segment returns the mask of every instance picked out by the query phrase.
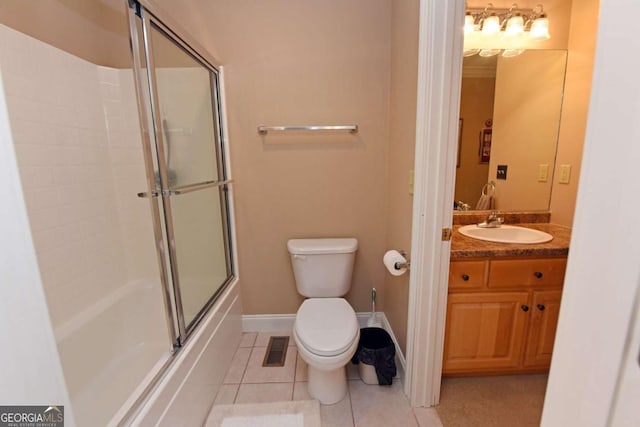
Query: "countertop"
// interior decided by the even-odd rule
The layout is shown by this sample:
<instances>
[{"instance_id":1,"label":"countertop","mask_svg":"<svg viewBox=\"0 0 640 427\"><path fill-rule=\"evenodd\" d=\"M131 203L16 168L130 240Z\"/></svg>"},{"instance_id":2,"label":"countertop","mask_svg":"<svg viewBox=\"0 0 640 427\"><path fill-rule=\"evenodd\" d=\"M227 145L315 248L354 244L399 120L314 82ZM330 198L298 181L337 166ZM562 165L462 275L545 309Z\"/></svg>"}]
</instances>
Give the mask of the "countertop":
<instances>
[{"instance_id":1,"label":"countertop","mask_svg":"<svg viewBox=\"0 0 640 427\"><path fill-rule=\"evenodd\" d=\"M530 256L535 257L558 256L566 256L568 253L571 233L571 229L567 227L553 224L543 223L519 223L517 224L510 224L535 229L546 232L552 235L554 239L549 242L541 244L518 244L498 243L478 240L462 235L458 230L461 225L454 225L451 246L451 260L461 260L469 258L494 257L515 257Z\"/></svg>"}]
</instances>

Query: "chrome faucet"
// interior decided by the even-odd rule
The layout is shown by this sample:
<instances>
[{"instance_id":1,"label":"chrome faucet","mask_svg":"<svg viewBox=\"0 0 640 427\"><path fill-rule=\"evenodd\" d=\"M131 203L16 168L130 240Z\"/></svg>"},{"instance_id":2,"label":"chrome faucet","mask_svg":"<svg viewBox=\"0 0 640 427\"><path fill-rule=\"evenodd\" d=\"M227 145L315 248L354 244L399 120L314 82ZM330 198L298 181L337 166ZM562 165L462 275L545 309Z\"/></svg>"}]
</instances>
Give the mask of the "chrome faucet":
<instances>
[{"instance_id":1,"label":"chrome faucet","mask_svg":"<svg viewBox=\"0 0 640 427\"><path fill-rule=\"evenodd\" d=\"M494 210L489 214L485 221L482 222L477 224L478 227L483 228L497 228L501 226L504 222L504 218L499 216L498 217L498 212Z\"/></svg>"},{"instance_id":2,"label":"chrome faucet","mask_svg":"<svg viewBox=\"0 0 640 427\"><path fill-rule=\"evenodd\" d=\"M459 211L469 211L471 208L471 206L461 200L459 201L454 202L454 208Z\"/></svg>"}]
</instances>

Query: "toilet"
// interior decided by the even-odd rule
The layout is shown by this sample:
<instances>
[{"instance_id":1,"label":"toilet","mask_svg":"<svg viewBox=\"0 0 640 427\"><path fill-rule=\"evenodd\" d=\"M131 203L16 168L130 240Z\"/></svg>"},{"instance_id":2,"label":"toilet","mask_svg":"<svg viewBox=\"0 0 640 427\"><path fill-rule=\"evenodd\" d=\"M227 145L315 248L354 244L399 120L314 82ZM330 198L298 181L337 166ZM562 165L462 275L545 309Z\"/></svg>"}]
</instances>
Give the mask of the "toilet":
<instances>
[{"instance_id":1,"label":"toilet","mask_svg":"<svg viewBox=\"0 0 640 427\"><path fill-rule=\"evenodd\" d=\"M355 238L335 238L331 239L290 239L286 245L290 254L297 289L299 293L307 298L297 311L293 333L299 356L308 364L308 391L310 396L326 405L337 403L343 399L347 391L347 384L345 367L356 351L360 334L359 325L354 310L343 297L350 289L354 261L358 243Z\"/></svg>"}]
</instances>

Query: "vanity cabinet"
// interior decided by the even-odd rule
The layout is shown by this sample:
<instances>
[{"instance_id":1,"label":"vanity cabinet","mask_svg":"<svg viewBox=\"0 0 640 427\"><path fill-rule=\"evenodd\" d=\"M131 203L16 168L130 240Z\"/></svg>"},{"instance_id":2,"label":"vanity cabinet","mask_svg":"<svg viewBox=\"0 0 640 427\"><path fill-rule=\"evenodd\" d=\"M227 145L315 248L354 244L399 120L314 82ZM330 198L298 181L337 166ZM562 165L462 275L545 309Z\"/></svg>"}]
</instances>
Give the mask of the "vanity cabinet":
<instances>
[{"instance_id":1,"label":"vanity cabinet","mask_svg":"<svg viewBox=\"0 0 640 427\"><path fill-rule=\"evenodd\" d=\"M450 267L443 367L443 373L451 375L504 373L544 371L549 367L553 346L560 303L560 299L566 261L564 257L558 258L479 259L474 260L452 261Z\"/></svg>"}]
</instances>

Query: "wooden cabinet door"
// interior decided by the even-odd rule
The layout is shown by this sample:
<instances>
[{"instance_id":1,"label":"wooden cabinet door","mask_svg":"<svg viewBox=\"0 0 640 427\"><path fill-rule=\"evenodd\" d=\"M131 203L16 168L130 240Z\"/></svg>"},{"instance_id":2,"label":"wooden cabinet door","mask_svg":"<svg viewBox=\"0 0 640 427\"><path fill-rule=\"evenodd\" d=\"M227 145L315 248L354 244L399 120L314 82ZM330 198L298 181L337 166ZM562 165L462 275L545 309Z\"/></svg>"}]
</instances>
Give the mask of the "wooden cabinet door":
<instances>
[{"instance_id":1,"label":"wooden cabinet door","mask_svg":"<svg viewBox=\"0 0 640 427\"><path fill-rule=\"evenodd\" d=\"M505 368L518 368L521 363L528 316L532 311L527 307L529 292L493 292L491 293L463 293L449 294L448 299L443 370L445 374L472 371L480 369L487 370Z\"/></svg>"},{"instance_id":2,"label":"wooden cabinet door","mask_svg":"<svg viewBox=\"0 0 640 427\"><path fill-rule=\"evenodd\" d=\"M556 330L560 307L561 291L535 291L533 294L533 303L531 307L531 315L527 345L525 353L524 365L528 367L549 367L550 365Z\"/></svg>"}]
</instances>

